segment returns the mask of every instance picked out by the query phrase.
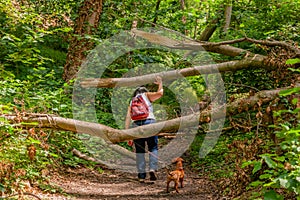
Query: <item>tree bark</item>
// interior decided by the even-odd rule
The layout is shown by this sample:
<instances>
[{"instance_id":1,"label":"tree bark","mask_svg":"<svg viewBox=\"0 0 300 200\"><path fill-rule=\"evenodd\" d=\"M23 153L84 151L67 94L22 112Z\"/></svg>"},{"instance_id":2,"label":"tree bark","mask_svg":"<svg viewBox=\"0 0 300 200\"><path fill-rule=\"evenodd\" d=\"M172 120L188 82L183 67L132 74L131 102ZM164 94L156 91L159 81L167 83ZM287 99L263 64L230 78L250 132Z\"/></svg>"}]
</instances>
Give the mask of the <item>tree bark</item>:
<instances>
[{"instance_id":1,"label":"tree bark","mask_svg":"<svg viewBox=\"0 0 300 200\"><path fill-rule=\"evenodd\" d=\"M300 50L293 46L283 42L273 41L265 41L248 38L243 38L215 43L190 41L184 42L156 34L134 29L133 28L132 33L137 36L147 40L152 43L161 45L169 48L190 50L201 51L206 50L212 52L230 56L240 56L244 55L243 59L238 61L234 61L208 65L200 66L165 72L157 74L151 74L138 77L128 78L88 79L82 79L80 83L82 87L108 87L112 88L116 86L122 87L123 86L137 86L153 82L153 81L157 75L162 76L164 80L171 80L183 77L220 72L230 71L234 71L242 69L255 68L262 68L270 70L276 68L275 64L267 62L267 57L262 55L252 53L246 50L227 45L245 41L270 46L280 46L296 53L297 54Z\"/></svg>"},{"instance_id":2,"label":"tree bark","mask_svg":"<svg viewBox=\"0 0 300 200\"><path fill-rule=\"evenodd\" d=\"M154 81L157 76L161 76L164 81L179 79L179 78L191 76L216 73L230 71L235 71L243 69L258 68L263 68L270 69L268 65L264 65L265 56L256 55L252 57L243 58L245 59L238 61L231 61L217 64L213 64L193 67L176 70L150 74L136 77L128 78L115 78L83 79L80 81L80 85L85 88L91 87L104 88L124 87L137 86L150 83Z\"/></svg>"},{"instance_id":3,"label":"tree bark","mask_svg":"<svg viewBox=\"0 0 300 200\"><path fill-rule=\"evenodd\" d=\"M107 164L101 160L91 157L90 157L87 155L83 153L76 149L73 149L72 152L74 155L80 158L85 160L94 162L102 165L101 167L105 169L108 169Z\"/></svg>"},{"instance_id":4,"label":"tree bark","mask_svg":"<svg viewBox=\"0 0 300 200\"><path fill-rule=\"evenodd\" d=\"M252 54L249 51L227 45L228 44L233 44L239 42L245 41L246 39L247 38L236 39L238 40L233 40L217 43L198 41L182 41L173 39L153 33L151 33L135 29L131 30L132 35L140 37L149 41L149 42L167 47L171 49L191 50L196 51L207 51L215 53L217 53L229 56L239 56L244 53L247 53Z\"/></svg>"},{"instance_id":5,"label":"tree bark","mask_svg":"<svg viewBox=\"0 0 300 200\"><path fill-rule=\"evenodd\" d=\"M154 17L155 15L152 26L154 27L157 22L158 17L158 13L161 1L162 0L157 0L156 7L155 8L155 12Z\"/></svg>"},{"instance_id":6,"label":"tree bark","mask_svg":"<svg viewBox=\"0 0 300 200\"><path fill-rule=\"evenodd\" d=\"M229 56L239 56L244 53L252 54L251 52L246 50L230 46L227 44L233 44L243 42L249 42L263 45L271 47L278 46L285 48L287 50L291 51L296 54L296 56L300 55L300 49L285 42L278 41L260 40L252 39L247 37L238 39L220 42L214 42L216 43L211 42L195 41L189 40L191 41L182 41L169 38L153 33L146 32L139 30L135 29L131 31L133 35L143 38L154 44L158 44L173 49L193 50L198 51L207 51L221 54Z\"/></svg>"},{"instance_id":7,"label":"tree bark","mask_svg":"<svg viewBox=\"0 0 300 200\"><path fill-rule=\"evenodd\" d=\"M67 54L66 63L64 67L64 71L63 78L65 81L69 81L74 78L75 78L78 71L81 65L84 61L86 57L86 52L92 49L95 44L84 36L91 35L98 26L100 17L102 10L102 6L103 0L85 0L83 4L79 10L79 15L75 23L74 31L74 35L70 43Z\"/></svg>"},{"instance_id":8,"label":"tree bark","mask_svg":"<svg viewBox=\"0 0 300 200\"><path fill-rule=\"evenodd\" d=\"M214 113L214 120L216 120L224 115L217 111L205 110L200 113L197 113L157 123L124 130L115 129L101 124L81 121L77 120L42 114L27 114L26 116L14 115L0 115L7 119L10 123L19 124L24 127L33 127L46 128L69 131L88 134L102 138L109 143L115 143L135 139L141 137L147 137L161 133L169 133L178 131L178 128L187 128L197 120L201 124L208 123L213 111ZM268 103L278 96L278 93L286 88L271 90L258 92L256 95L230 103L227 107L227 111L226 115L233 115L249 109L259 102L262 104Z\"/></svg>"},{"instance_id":9,"label":"tree bark","mask_svg":"<svg viewBox=\"0 0 300 200\"><path fill-rule=\"evenodd\" d=\"M214 19L207 25L207 26L204 31L203 31L198 39L198 40L203 41L208 41L211 37L217 28L218 27L217 24L219 23L220 19L218 18Z\"/></svg>"},{"instance_id":10,"label":"tree bark","mask_svg":"<svg viewBox=\"0 0 300 200\"><path fill-rule=\"evenodd\" d=\"M225 23L223 28L223 32L226 33L230 26L232 11L232 4L231 0L228 0L225 7L225 14L224 12L225 19Z\"/></svg>"},{"instance_id":11,"label":"tree bark","mask_svg":"<svg viewBox=\"0 0 300 200\"><path fill-rule=\"evenodd\" d=\"M185 1L183 0L179 0L180 2L180 8L183 12L185 9ZM187 16L183 15L181 20L184 26L186 23L186 17ZM188 35L188 30L185 29L184 32L185 35Z\"/></svg>"}]
</instances>

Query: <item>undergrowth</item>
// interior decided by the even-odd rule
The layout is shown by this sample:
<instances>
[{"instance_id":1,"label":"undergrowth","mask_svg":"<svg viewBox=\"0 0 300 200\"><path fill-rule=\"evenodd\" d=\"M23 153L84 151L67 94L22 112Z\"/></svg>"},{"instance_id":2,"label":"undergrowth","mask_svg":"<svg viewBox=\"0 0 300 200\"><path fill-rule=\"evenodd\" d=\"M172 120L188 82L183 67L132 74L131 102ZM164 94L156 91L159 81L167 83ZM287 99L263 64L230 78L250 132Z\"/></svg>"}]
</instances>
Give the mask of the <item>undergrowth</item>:
<instances>
[{"instance_id":1,"label":"undergrowth","mask_svg":"<svg viewBox=\"0 0 300 200\"><path fill-rule=\"evenodd\" d=\"M75 148L83 152L87 151L76 134L70 132L41 129L34 123L30 124L26 123L21 120L11 125L4 117L0 117L0 191L4 194L18 193L26 191L26 186L28 182L31 187L39 187L44 190L52 186L48 181L49 174L53 171L58 170L63 167L91 166L93 163L80 159L72 154L72 149ZM48 115L59 115L65 117L72 117L71 111L72 107L70 96L68 92L73 88L67 84L62 84L56 81L49 81L53 83L46 87L31 81L13 79L9 76L0 81L0 93L2 98L0 100L0 114L22 116L29 116L33 113L44 113ZM51 71L47 77L54 75Z\"/></svg>"},{"instance_id":2,"label":"undergrowth","mask_svg":"<svg viewBox=\"0 0 300 200\"><path fill-rule=\"evenodd\" d=\"M293 199L299 199L300 189L300 164L299 160L300 156L300 142L299 103L299 88L294 88L280 93L281 97L276 99L267 106L263 108L257 108L255 112L263 114L256 114L252 122L264 122L264 124L259 123L248 131L235 127L229 131L224 131L215 146L205 158L199 158L199 151L205 136L203 133L197 135L189 150L186 154L192 167L199 172L199 175L208 177L217 184L223 195L229 196L236 199L268 199L272 200ZM272 121L263 121L266 113L271 117ZM231 122L231 126L236 124Z\"/></svg>"}]
</instances>

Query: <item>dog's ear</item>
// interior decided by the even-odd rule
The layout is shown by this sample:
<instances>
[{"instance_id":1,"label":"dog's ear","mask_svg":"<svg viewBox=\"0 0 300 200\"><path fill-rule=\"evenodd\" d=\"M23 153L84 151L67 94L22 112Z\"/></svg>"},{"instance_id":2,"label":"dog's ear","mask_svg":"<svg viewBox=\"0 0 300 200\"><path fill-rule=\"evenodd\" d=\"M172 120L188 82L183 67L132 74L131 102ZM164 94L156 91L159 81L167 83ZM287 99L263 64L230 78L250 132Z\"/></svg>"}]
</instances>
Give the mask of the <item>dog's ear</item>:
<instances>
[{"instance_id":1,"label":"dog's ear","mask_svg":"<svg viewBox=\"0 0 300 200\"><path fill-rule=\"evenodd\" d=\"M183 160L181 157L176 160L179 161L184 162L184 158Z\"/></svg>"}]
</instances>

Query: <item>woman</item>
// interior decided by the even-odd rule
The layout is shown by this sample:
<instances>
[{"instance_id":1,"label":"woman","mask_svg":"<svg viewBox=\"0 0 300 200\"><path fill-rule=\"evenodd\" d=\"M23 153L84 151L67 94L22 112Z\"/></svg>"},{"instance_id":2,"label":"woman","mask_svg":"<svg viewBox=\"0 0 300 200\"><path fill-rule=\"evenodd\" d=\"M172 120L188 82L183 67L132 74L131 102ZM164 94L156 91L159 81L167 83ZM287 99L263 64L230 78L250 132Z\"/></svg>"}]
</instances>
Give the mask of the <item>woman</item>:
<instances>
[{"instance_id":1,"label":"woman","mask_svg":"<svg viewBox=\"0 0 300 200\"><path fill-rule=\"evenodd\" d=\"M150 136L152 137L134 139L133 141L135 146L136 154L136 164L138 172L138 178L140 182L144 182L146 175L145 147L146 142L147 143L149 154L149 168L150 180L153 181L157 180L155 172L157 170L158 154L158 136ZM140 126L148 124L155 123L155 118L153 113L153 109L152 102L162 97L163 94L162 79L159 75L153 83L158 85L158 88L156 92L150 92L144 87L140 87L135 90L133 97L135 97L140 94L146 102L149 107L149 114L147 118L133 121L132 127ZM128 129L130 125L131 119L131 115L130 117L131 109L129 105L125 123L125 128Z\"/></svg>"}]
</instances>

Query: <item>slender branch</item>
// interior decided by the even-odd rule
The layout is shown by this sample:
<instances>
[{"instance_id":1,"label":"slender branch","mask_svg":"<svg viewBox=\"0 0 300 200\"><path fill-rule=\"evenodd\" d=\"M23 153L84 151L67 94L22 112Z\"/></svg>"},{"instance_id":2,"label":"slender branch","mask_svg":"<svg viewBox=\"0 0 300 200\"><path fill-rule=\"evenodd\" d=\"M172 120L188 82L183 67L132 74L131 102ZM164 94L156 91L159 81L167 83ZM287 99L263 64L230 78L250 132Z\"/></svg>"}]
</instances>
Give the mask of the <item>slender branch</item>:
<instances>
[{"instance_id":1,"label":"slender branch","mask_svg":"<svg viewBox=\"0 0 300 200\"><path fill-rule=\"evenodd\" d=\"M285 42L278 41L260 40L253 39L246 37L245 38L241 38L233 40L224 41L220 42L207 42L199 41L198 40L199 44L178 44L179 48L180 46L184 46L187 49L191 48L195 49L197 47L199 48L200 46L206 49L209 47L212 47L225 45L234 44L247 41L252 43L259 44L272 47L277 46L279 46L292 51L298 55L300 54L300 50L298 48L291 45Z\"/></svg>"},{"instance_id":2,"label":"slender branch","mask_svg":"<svg viewBox=\"0 0 300 200\"><path fill-rule=\"evenodd\" d=\"M211 43L213 42L205 42L207 43L200 42L202 43L202 47L205 48L207 46L211 46L209 47L216 46L226 45L233 44L243 42L245 41L257 44L259 44L271 47L278 46L282 47L288 50L290 50L297 54L298 55L300 55L300 49L289 44L285 42L278 41L262 40L251 39L251 38L246 37L244 38L243 38L232 40L220 42Z\"/></svg>"},{"instance_id":3,"label":"slender branch","mask_svg":"<svg viewBox=\"0 0 300 200\"><path fill-rule=\"evenodd\" d=\"M94 162L98 164L99 164L103 165L100 167L105 168L107 169L107 164L101 160L96 159L92 157L90 157L85 154L74 148L72 151L73 154L78 157L85 160Z\"/></svg>"},{"instance_id":4,"label":"slender branch","mask_svg":"<svg viewBox=\"0 0 300 200\"><path fill-rule=\"evenodd\" d=\"M199 41L203 47L208 46L217 46L226 45L238 43L243 42L247 40L246 38L241 38L239 39L231 40L219 42L207 42Z\"/></svg>"},{"instance_id":5,"label":"slender branch","mask_svg":"<svg viewBox=\"0 0 300 200\"><path fill-rule=\"evenodd\" d=\"M272 47L277 46L279 46L292 51L299 56L300 56L300 49L285 42L279 41L262 40L259 40L248 38L245 39L249 42L250 42L263 45Z\"/></svg>"}]
</instances>

